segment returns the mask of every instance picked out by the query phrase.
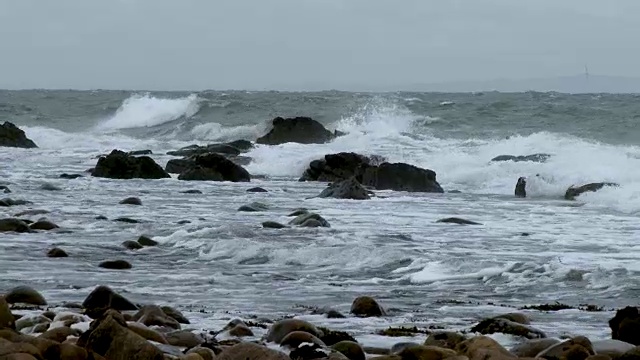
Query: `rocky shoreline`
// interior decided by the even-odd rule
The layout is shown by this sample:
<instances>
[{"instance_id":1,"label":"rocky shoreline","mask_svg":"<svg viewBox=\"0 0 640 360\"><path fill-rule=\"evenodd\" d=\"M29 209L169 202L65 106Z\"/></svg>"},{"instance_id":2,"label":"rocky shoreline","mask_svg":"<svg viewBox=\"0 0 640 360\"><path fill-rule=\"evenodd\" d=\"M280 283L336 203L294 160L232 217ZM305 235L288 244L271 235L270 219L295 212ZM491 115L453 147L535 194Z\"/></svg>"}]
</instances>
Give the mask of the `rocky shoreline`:
<instances>
[{"instance_id":1,"label":"rocky shoreline","mask_svg":"<svg viewBox=\"0 0 640 360\"><path fill-rule=\"evenodd\" d=\"M551 338L535 327L535 322L526 313L514 312L501 314L478 322L461 331L438 328L432 329L419 329L414 326L381 329L376 335L420 339L409 341L399 341L390 347L360 344L350 333L317 326L298 317L245 319L233 318L221 329L198 329L193 327L188 317L174 307L132 302L107 286L98 286L90 292L82 303L49 304L39 292L27 286L18 286L0 297L0 359L58 359L62 360L101 359L188 359L192 360L233 359L280 359L284 360L331 359L363 360L369 358L381 360L465 360L495 360L523 358L581 360L640 359L640 315L638 307L628 307L618 310L608 323L612 339L589 339L583 336L574 336L567 338ZM350 311L346 315L332 309L311 309L329 319L387 317L387 310L374 299L367 296L360 296L353 300ZM497 334L506 335L515 338L515 345L507 349L492 337ZM538 308L542 310L554 310L552 305Z\"/></svg>"}]
</instances>

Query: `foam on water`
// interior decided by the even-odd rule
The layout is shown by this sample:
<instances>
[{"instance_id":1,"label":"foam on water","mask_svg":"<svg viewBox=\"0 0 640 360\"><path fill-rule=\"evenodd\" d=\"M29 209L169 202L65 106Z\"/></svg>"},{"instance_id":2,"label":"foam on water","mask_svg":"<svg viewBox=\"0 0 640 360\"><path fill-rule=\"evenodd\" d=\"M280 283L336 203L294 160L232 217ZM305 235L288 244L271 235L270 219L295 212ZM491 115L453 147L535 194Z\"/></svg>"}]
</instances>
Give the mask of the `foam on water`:
<instances>
[{"instance_id":1,"label":"foam on water","mask_svg":"<svg viewBox=\"0 0 640 360\"><path fill-rule=\"evenodd\" d=\"M123 102L120 107L113 116L98 125L96 129L105 130L112 130L145 127L152 127L182 118L189 118L195 115L200 109L202 101L195 93L183 98L159 98L146 94L142 95L138 94L134 94Z\"/></svg>"}]
</instances>

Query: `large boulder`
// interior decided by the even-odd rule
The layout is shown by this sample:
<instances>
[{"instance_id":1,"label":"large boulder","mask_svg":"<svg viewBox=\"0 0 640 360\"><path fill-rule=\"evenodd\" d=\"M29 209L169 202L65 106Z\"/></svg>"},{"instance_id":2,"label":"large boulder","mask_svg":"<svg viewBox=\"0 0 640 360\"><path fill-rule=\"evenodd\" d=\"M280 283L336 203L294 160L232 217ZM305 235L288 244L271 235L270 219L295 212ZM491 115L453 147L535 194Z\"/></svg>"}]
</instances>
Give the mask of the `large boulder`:
<instances>
[{"instance_id":1,"label":"large boulder","mask_svg":"<svg viewBox=\"0 0 640 360\"><path fill-rule=\"evenodd\" d=\"M601 189L606 186L609 187L615 187L620 186L616 183L604 182L599 183L591 183L587 184L577 187L572 186L568 188L565 194L564 198L567 200L573 200L580 195L586 192L595 192Z\"/></svg>"},{"instance_id":2,"label":"large boulder","mask_svg":"<svg viewBox=\"0 0 640 360\"><path fill-rule=\"evenodd\" d=\"M191 181L221 181L244 182L250 181L250 175L247 170L224 157L224 156L214 153L209 153L195 156L195 166L189 168L185 171L181 173L177 179Z\"/></svg>"},{"instance_id":3,"label":"large boulder","mask_svg":"<svg viewBox=\"0 0 640 360\"><path fill-rule=\"evenodd\" d=\"M23 130L19 129L17 126L10 122L4 122L0 127L0 147L6 147L29 148L37 148L37 145L31 140L27 138Z\"/></svg>"},{"instance_id":4,"label":"large boulder","mask_svg":"<svg viewBox=\"0 0 640 360\"><path fill-rule=\"evenodd\" d=\"M350 152L343 152L341 153L331 154L325 155L323 159L314 160L309 165L308 169L306 169L299 181L321 181L332 182L344 180L360 174L362 167L369 166L376 166L384 162L384 158L376 155L368 156Z\"/></svg>"},{"instance_id":5,"label":"large boulder","mask_svg":"<svg viewBox=\"0 0 640 360\"><path fill-rule=\"evenodd\" d=\"M120 150L113 150L109 155L100 158L92 172L92 176L99 177L117 179L131 179L135 178L150 179L155 179L168 178L171 176L159 166L154 160L147 156L132 156Z\"/></svg>"},{"instance_id":6,"label":"large boulder","mask_svg":"<svg viewBox=\"0 0 640 360\"><path fill-rule=\"evenodd\" d=\"M366 168L363 173L361 182L363 185L372 187L378 190L389 190L415 192L423 192L444 193L443 189L436 180L436 173L428 169L424 169L411 165L403 163L384 163L379 166L374 166Z\"/></svg>"},{"instance_id":7,"label":"large boulder","mask_svg":"<svg viewBox=\"0 0 640 360\"><path fill-rule=\"evenodd\" d=\"M334 139L336 135L328 130L320 123L308 117L304 117L286 118L278 117L272 120L272 129L265 135L256 140L257 144L273 145L277 145L290 142L306 144L314 144L325 143Z\"/></svg>"},{"instance_id":8,"label":"large boulder","mask_svg":"<svg viewBox=\"0 0 640 360\"><path fill-rule=\"evenodd\" d=\"M640 309L637 307L631 307L629 306L622 309L618 310L613 318L609 320L609 324L612 334L612 339L619 340L638 346L640 346Z\"/></svg>"},{"instance_id":9,"label":"large boulder","mask_svg":"<svg viewBox=\"0 0 640 360\"><path fill-rule=\"evenodd\" d=\"M97 320L92 323L90 329L81 336L78 341L78 345L86 349L111 360L139 359L152 360L164 360L164 356L163 352L136 333L128 329L127 324L119 313L113 310L108 310L103 317Z\"/></svg>"},{"instance_id":10,"label":"large boulder","mask_svg":"<svg viewBox=\"0 0 640 360\"><path fill-rule=\"evenodd\" d=\"M38 306L43 306L47 305L45 298L38 292L34 289L30 287L26 286L17 286L8 291L5 295L5 299L9 304L21 303L30 304Z\"/></svg>"},{"instance_id":11,"label":"large boulder","mask_svg":"<svg viewBox=\"0 0 640 360\"><path fill-rule=\"evenodd\" d=\"M198 155L208 153L217 153L232 156L236 156L243 152L252 148L253 144L246 140L237 140L236 142L212 144L202 146L198 145L191 145L175 151L171 151L167 152L167 155L188 157L194 155Z\"/></svg>"}]
</instances>

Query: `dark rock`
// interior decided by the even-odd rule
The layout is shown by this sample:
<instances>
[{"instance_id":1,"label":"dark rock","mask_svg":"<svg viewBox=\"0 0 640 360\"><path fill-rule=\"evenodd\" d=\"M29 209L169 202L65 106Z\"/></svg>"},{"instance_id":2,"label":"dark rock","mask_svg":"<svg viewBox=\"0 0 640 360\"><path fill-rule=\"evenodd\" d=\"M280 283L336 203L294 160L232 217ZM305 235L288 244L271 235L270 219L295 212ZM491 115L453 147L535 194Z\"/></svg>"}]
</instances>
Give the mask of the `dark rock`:
<instances>
[{"instance_id":1,"label":"dark rock","mask_svg":"<svg viewBox=\"0 0 640 360\"><path fill-rule=\"evenodd\" d=\"M335 331L327 328L317 327L321 334L319 337L327 346L331 346L339 342L344 341L349 341L356 342L355 338L354 338L349 334L343 331Z\"/></svg>"},{"instance_id":2,"label":"dark rock","mask_svg":"<svg viewBox=\"0 0 640 360\"><path fill-rule=\"evenodd\" d=\"M157 360L164 360L165 358L162 351L142 337L127 328L126 323L120 314L112 310L108 310L103 317L93 322L89 330L83 333L76 344L107 359L117 360L132 359Z\"/></svg>"},{"instance_id":3,"label":"dark rock","mask_svg":"<svg viewBox=\"0 0 640 360\"><path fill-rule=\"evenodd\" d=\"M619 185L615 183L602 182L600 183L591 183L577 187L572 186L568 188L564 196L565 200L573 200L580 195L586 192L595 192L605 187L618 187Z\"/></svg>"},{"instance_id":4,"label":"dark rock","mask_svg":"<svg viewBox=\"0 0 640 360\"><path fill-rule=\"evenodd\" d=\"M151 155L154 153L150 150L146 149L144 150L139 150L129 151L127 154L131 156L150 155Z\"/></svg>"},{"instance_id":5,"label":"dark rock","mask_svg":"<svg viewBox=\"0 0 640 360\"><path fill-rule=\"evenodd\" d=\"M640 347L640 313L638 307L631 307L629 306L622 309L618 310L613 318L609 320L609 325L612 335L612 339L623 341Z\"/></svg>"},{"instance_id":6,"label":"dark rock","mask_svg":"<svg viewBox=\"0 0 640 360\"><path fill-rule=\"evenodd\" d=\"M222 156L214 153L208 153L206 154L195 156L195 166L181 173L178 178L179 180L204 181L221 181L244 182L250 182L250 175L245 169Z\"/></svg>"},{"instance_id":7,"label":"dark rock","mask_svg":"<svg viewBox=\"0 0 640 360\"><path fill-rule=\"evenodd\" d=\"M37 222L33 223L29 226L31 230L39 230L48 231L59 228L59 226L49 221L45 220L38 220Z\"/></svg>"},{"instance_id":8,"label":"dark rock","mask_svg":"<svg viewBox=\"0 0 640 360\"><path fill-rule=\"evenodd\" d=\"M187 191L183 191L180 193L189 194L202 194L203 192L199 190L185 190Z\"/></svg>"},{"instance_id":9,"label":"dark rock","mask_svg":"<svg viewBox=\"0 0 640 360\"><path fill-rule=\"evenodd\" d=\"M471 332L477 332L486 335L496 333L500 333L524 337L530 339L538 339L547 337L545 333L529 326L525 325L503 318L490 318L482 321L478 324L471 328Z\"/></svg>"},{"instance_id":10,"label":"dark rock","mask_svg":"<svg viewBox=\"0 0 640 360\"><path fill-rule=\"evenodd\" d=\"M317 337L305 331L292 331L285 336L279 344L284 347L288 347L292 349L296 349L303 343L309 343L317 345L321 347L326 347L325 343Z\"/></svg>"},{"instance_id":11,"label":"dark rock","mask_svg":"<svg viewBox=\"0 0 640 360\"><path fill-rule=\"evenodd\" d=\"M0 186L0 192L7 193L11 193L11 191L7 186L1 185Z\"/></svg>"},{"instance_id":12,"label":"dark rock","mask_svg":"<svg viewBox=\"0 0 640 360\"><path fill-rule=\"evenodd\" d=\"M298 209L296 209L291 213L286 216L292 217L290 216L294 216L296 217L304 214L308 214L310 212L306 209L302 208Z\"/></svg>"},{"instance_id":13,"label":"dark rock","mask_svg":"<svg viewBox=\"0 0 640 360\"><path fill-rule=\"evenodd\" d=\"M22 220L14 218L7 218L3 219L0 219L0 232L13 232L24 233L32 231L27 224Z\"/></svg>"},{"instance_id":14,"label":"dark rock","mask_svg":"<svg viewBox=\"0 0 640 360\"><path fill-rule=\"evenodd\" d=\"M39 188L40 190L49 191L61 191L61 188L50 183L43 183Z\"/></svg>"},{"instance_id":15,"label":"dark rock","mask_svg":"<svg viewBox=\"0 0 640 360\"><path fill-rule=\"evenodd\" d=\"M254 146L252 142L248 140L240 139L242 140L237 140L230 142L229 142L225 144L235 148L238 149L243 152L251 150Z\"/></svg>"},{"instance_id":16,"label":"dark rock","mask_svg":"<svg viewBox=\"0 0 640 360\"><path fill-rule=\"evenodd\" d=\"M59 177L65 179L76 179L84 176L80 174L70 174L64 173L59 176Z\"/></svg>"},{"instance_id":17,"label":"dark rock","mask_svg":"<svg viewBox=\"0 0 640 360\"><path fill-rule=\"evenodd\" d=\"M283 339L290 333L296 331L303 331L311 334L317 337L321 337L323 334L313 325L303 320L293 319L285 319L277 322L272 325L268 332L266 336L267 341L276 343L280 344Z\"/></svg>"},{"instance_id":18,"label":"dark rock","mask_svg":"<svg viewBox=\"0 0 640 360\"><path fill-rule=\"evenodd\" d=\"M551 156L550 154L540 153L536 153L538 154L534 154L523 156L505 155L501 155L493 158L491 161L496 162L504 161L525 162L536 162L543 163L547 161Z\"/></svg>"},{"instance_id":19,"label":"dark rock","mask_svg":"<svg viewBox=\"0 0 640 360\"><path fill-rule=\"evenodd\" d=\"M142 247L144 246L137 242L129 240L125 241L121 244L127 249L130 250L138 250L144 248Z\"/></svg>"},{"instance_id":20,"label":"dark rock","mask_svg":"<svg viewBox=\"0 0 640 360\"><path fill-rule=\"evenodd\" d=\"M363 200L370 199L368 192L364 188L354 177L348 179L337 182L330 185L325 189L317 196L320 198L331 198L344 199Z\"/></svg>"},{"instance_id":21,"label":"dark rock","mask_svg":"<svg viewBox=\"0 0 640 360\"><path fill-rule=\"evenodd\" d=\"M357 343L352 341L341 341L331 346L331 348L341 353L346 356L350 360L365 360L366 356L364 351L361 346Z\"/></svg>"},{"instance_id":22,"label":"dark rock","mask_svg":"<svg viewBox=\"0 0 640 360\"><path fill-rule=\"evenodd\" d=\"M82 307L85 308L87 314L94 318L101 315L106 309L112 309L120 311L138 310L138 307L125 298L106 286L98 286L89 294L82 304Z\"/></svg>"},{"instance_id":23,"label":"dark rock","mask_svg":"<svg viewBox=\"0 0 640 360\"><path fill-rule=\"evenodd\" d=\"M286 118L278 117L272 120L272 129L265 135L256 140L257 144L273 145L277 145L290 142L306 144L314 144L325 143L335 138L335 135L329 131L320 123L310 118L306 117Z\"/></svg>"},{"instance_id":24,"label":"dark rock","mask_svg":"<svg viewBox=\"0 0 640 360\"><path fill-rule=\"evenodd\" d=\"M139 223L140 221L138 220L125 217L120 217L115 219L112 221L119 222L129 223L132 224Z\"/></svg>"},{"instance_id":25,"label":"dark rock","mask_svg":"<svg viewBox=\"0 0 640 360\"><path fill-rule=\"evenodd\" d=\"M268 192L267 190L260 187L255 187L246 190L247 192L260 193L264 193Z\"/></svg>"},{"instance_id":26,"label":"dark rock","mask_svg":"<svg viewBox=\"0 0 640 360\"><path fill-rule=\"evenodd\" d=\"M161 309L166 315L172 318L178 322L178 323L185 324L190 324L189 320L179 311L177 309L167 306L162 306Z\"/></svg>"},{"instance_id":27,"label":"dark rock","mask_svg":"<svg viewBox=\"0 0 640 360\"><path fill-rule=\"evenodd\" d=\"M506 319L517 323L526 325L530 324L530 320L529 317L524 314L520 313L508 313L504 314L498 315L492 318L499 319Z\"/></svg>"},{"instance_id":28,"label":"dark rock","mask_svg":"<svg viewBox=\"0 0 640 360\"><path fill-rule=\"evenodd\" d=\"M365 167L372 166L378 166L385 160L378 156L368 156L352 153L343 152L341 153L325 155L323 159L312 161L309 166L305 171L299 181L312 181L335 182L345 180L355 176L359 176Z\"/></svg>"},{"instance_id":29,"label":"dark rock","mask_svg":"<svg viewBox=\"0 0 640 360\"><path fill-rule=\"evenodd\" d=\"M57 258L68 257L68 254L63 250L59 248L55 247L56 248L53 248L47 252L47 257L53 258Z\"/></svg>"},{"instance_id":30,"label":"dark rock","mask_svg":"<svg viewBox=\"0 0 640 360\"><path fill-rule=\"evenodd\" d=\"M466 340L466 337L460 333L443 331L439 331L430 334L425 341L423 345L428 346L433 346L450 349L455 349L457 345Z\"/></svg>"},{"instance_id":31,"label":"dark rock","mask_svg":"<svg viewBox=\"0 0 640 360\"><path fill-rule=\"evenodd\" d=\"M144 235L141 235L138 240L138 243L144 246L157 246L159 243L156 241Z\"/></svg>"},{"instance_id":32,"label":"dark rock","mask_svg":"<svg viewBox=\"0 0 640 360\"><path fill-rule=\"evenodd\" d=\"M253 203L246 205L244 205L238 208L238 211L243 212L256 212L265 211L269 209L267 205L262 203L257 202L253 202Z\"/></svg>"},{"instance_id":33,"label":"dark rock","mask_svg":"<svg viewBox=\"0 0 640 360\"><path fill-rule=\"evenodd\" d=\"M44 306L48 304L47 303L43 296L38 292L32 288L27 286L19 286L10 290L4 297L7 303L13 304L18 303L23 303L40 306Z\"/></svg>"},{"instance_id":34,"label":"dark rock","mask_svg":"<svg viewBox=\"0 0 640 360\"><path fill-rule=\"evenodd\" d=\"M335 310L329 310L326 314L327 318L332 319L342 318L346 318L344 315L339 312Z\"/></svg>"},{"instance_id":35,"label":"dark rock","mask_svg":"<svg viewBox=\"0 0 640 360\"><path fill-rule=\"evenodd\" d=\"M10 122L4 122L0 127L0 147L6 147L29 148L37 148L37 145L31 140L27 138L23 130L19 129L17 126Z\"/></svg>"},{"instance_id":36,"label":"dark rock","mask_svg":"<svg viewBox=\"0 0 640 360\"><path fill-rule=\"evenodd\" d=\"M515 188L515 196L518 197L522 198L526 198L526 178L524 177L519 177Z\"/></svg>"},{"instance_id":37,"label":"dark rock","mask_svg":"<svg viewBox=\"0 0 640 360\"><path fill-rule=\"evenodd\" d=\"M100 216L97 216L93 219L98 220L108 220L108 218L107 217L103 215L98 215Z\"/></svg>"},{"instance_id":38,"label":"dark rock","mask_svg":"<svg viewBox=\"0 0 640 360\"><path fill-rule=\"evenodd\" d=\"M169 174L162 169L154 160L147 156L134 157L118 150L113 150L110 154L105 157L101 157L98 161L96 166L92 172L92 176L99 177L117 179L131 179L135 178L150 179L155 179L170 178Z\"/></svg>"},{"instance_id":39,"label":"dark rock","mask_svg":"<svg viewBox=\"0 0 640 360\"><path fill-rule=\"evenodd\" d=\"M135 197L128 197L119 202L119 204L138 205L142 205L142 201L139 198Z\"/></svg>"},{"instance_id":40,"label":"dark rock","mask_svg":"<svg viewBox=\"0 0 640 360\"><path fill-rule=\"evenodd\" d=\"M24 200L16 200L8 198L3 198L5 199L0 199L0 207L7 207L12 206L27 205L32 204L32 202Z\"/></svg>"},{"instance_id":41,"label":"dark rock","mask_svg":"<svg viewBox=\"0 0 640 360\"><path fill-rule=\"evenodd\" d=\"M384 163L378 166L365 168L360 181L364 186L368 186L378 190L387 190L417 192L424 192L443 193L444 191L436 180L436 174L433 170L424 169L411 165L403 163Z\"/></svg>"},{"instance_id":42,"label":"dark rock","mask_svg":"<svg viewBox=\"0 0 640 360\"><path fill-rule=\"evenodd\" d=\"M112 260L108 261L105 261L100 263L98 266L102 268L109 269L123 270L124 269L131 269L132 265L128 262L123 260Z\"/></svg>"},{"instance_id":43,"label":"dark rock","mask_svg":"<svg viewBox=\"0 0 640 360\"><path fill-rule=\"evenodd\" d=\"M191 221L189 220L181 220L177 222L178 225L182 225L191 223Z\"/></svg>"},{"instance_id":44,"label":"dark rock","mask_svg":"<svg viewBox=\"0 0 640 360\"><path fill-rule=\"evenodd\" d=\"M267 228L276 229L286 228L288 226L272 221L267 221L262 223L263 228Z\"/></svg>"},{"instance_id":45,"label":"dark rock","mask_svg":"<svg viewBox=\"0 0 640 360\"><path fill-rule=\"evenodd\" d=\"M360 296L355 299L352 304L350 312L355 315L361 317L377 317L386 315L385 311L373 298L366 296Z\"/></svg>"},{"instance_id":46,"label":"dark rock","mask_svg":"<svg viewBox=\"0 0 640 360\"><path fill-rule=\"evenodd\" d=\"M455 217L449 217L451 218L446 218L435 221L438 223L452 223L462 225L481 225L483 224L464 219Z\"/></svg>"},{"instance_id":47,"label":"dark rock","mask_svg":"<svg viewBox=\"0 0 640 360\"><path fill-rule=\"evenodd\" d=\"M187 146L175 151L171 151L167 152L167 155L189 157L189 156L198 155L209 153L215 153L233 156L239 155L243 150L240 149L230 144L210 144L205 146L193 145Z\"/></svg>"},{"instance_id":48,"label":"dark rock","mask_svg":"<svg viewBox=\"0 0 640 360\"><path fill-rule=\"evenodd\" d=\"M301 226L306 222L310 220L314 220L318 222L319 222L320 226L326 227L330 227L330 225L323 217L316 213L303 213L290 221L289 224L292 225L296 225Z\"/></svg>"},{"instance_id":49,"label":"dark rock","mask_svg":"<svg viewBox=\"0 0 640 360\"><path fill-rule=\"evenodd\" d=\"M133 317L134 321L139 322L147 326L155 326L168 327L174 329L180 329L180 325L177 320L167 315L159 306L153 305L146 305L141 308ZM168 343L173 345L168 337L167 336ZM198 344L192 346L200 345Z\"/></svg>"}]
</instances>

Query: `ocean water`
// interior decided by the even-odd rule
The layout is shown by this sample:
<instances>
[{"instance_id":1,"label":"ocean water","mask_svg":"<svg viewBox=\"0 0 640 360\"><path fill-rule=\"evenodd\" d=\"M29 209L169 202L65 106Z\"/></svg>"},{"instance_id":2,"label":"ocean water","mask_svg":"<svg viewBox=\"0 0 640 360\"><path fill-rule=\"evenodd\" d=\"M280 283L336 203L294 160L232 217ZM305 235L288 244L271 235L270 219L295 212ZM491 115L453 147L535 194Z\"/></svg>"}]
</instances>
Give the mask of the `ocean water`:
<instances>
[{"instance_id":1,"label":"ocean water","mask_svg":"<svg viewBox=\"0 0 640 360\"><path fill-rule=\"evenodd\" d=\"M96 285L108 285L134 301L173 305L187 313L195 329L217 330L234 317L271 319L295 315L332 328L349 331L366 345L387 346L406 340L419 342L425 337L387 338L374 334L385 327L405 325L463 330L484 317L515 311L526 305L560 302L574 306L592 304L609 309L638 304L640 277L640 95L529 93L507 94L495 93L457 94L390 93L380 94L332 92L310 93L251 92L155 93L119 91L0 91L0 121L14 121L38 144L39 149L0 148L0 181L14 191L6 196L32 201L34 205L0 208L0 218L28 209L46 209L50 214L32 216L33 221L43 216L60 225L63 231L28 234L0 233L0 292L24 283L41 291L50 302L81 301ZM115 150L151 149L162 167L171 157L163 154L183 146L243 139L253 140L267 132L274 116L309 116L347 134L327 144L258 146L246 154L253 159L246 169L261 178L248 183L184 182L175 178L159 180L59 179L60 173L82 173L96 164L96 156ZM296 182L310 161L340 150L382 155L392 162L405 162L434 170L443 189L457 193L428 194L379 191L372 201L312 199L326 184ZM586 335L594 339L610 337L607 321L614 313L571 310L545 313L527 310L535 326L553 336ZM361 294L375 297L390 313L389 317L332 319L310 313L309 307L330 307L347 315L352 300ZM330 222L331 229L262 229L262 221L288 222L287 213L302 206L319 213ZM576 202L561 198L569 185L602 181L616 182L622 186L580 196ZM535 153L553 154L546 163L488 161L499 154L524 155ZM151 235L161 246L131 252L122 248L121 243L143 234ZM133 270L117 271L97 268L99 261L121 258L133 263ZM477 227L435 223L451 215L483 223ZM255 201L266 203L271 209L257 213L236 212L239 206ZM519 176L528 176L528 199L512 196ZM51 260L44 255L54 245L69 252L69 258ZM142 220L135 225L95 219L99 214L111 219L124 216ZM144 206L118 205L120 200L130 196L140 197ZM39 190L43 182L57 185L61 191ZM253 186L265 187L269 193L246 193ZM181 190L200 189L203 195L181 194ZM495 336L506 345L516 340L505 336Z\"/></svg>"}]
</instances>

